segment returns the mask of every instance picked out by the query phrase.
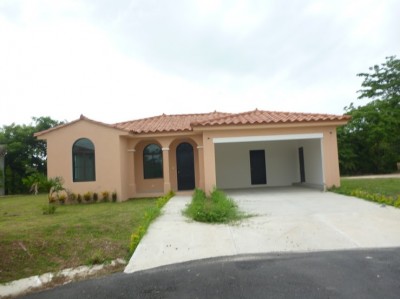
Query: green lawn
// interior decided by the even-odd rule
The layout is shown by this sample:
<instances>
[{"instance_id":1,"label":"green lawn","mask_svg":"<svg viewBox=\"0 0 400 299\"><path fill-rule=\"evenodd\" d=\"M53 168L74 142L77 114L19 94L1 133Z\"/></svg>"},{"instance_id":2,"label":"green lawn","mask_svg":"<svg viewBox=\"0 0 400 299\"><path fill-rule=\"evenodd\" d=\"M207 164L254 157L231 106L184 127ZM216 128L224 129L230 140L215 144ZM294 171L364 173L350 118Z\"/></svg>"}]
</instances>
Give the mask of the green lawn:
<instances>
[{"instance_id":1,"label":"green lawn","mask_svg":"<svg viewBox=\"0 0 400 299\"><path fill-rule=\"evenodd\" d=\"M394 196L400 194L400 179L396 178L388 178L366 179L351 179L341 178L341 185L340 189L345 190L361 189L372 193L376 193L383 194L389 196Z\"/></svg>"},{"instance_id":2,"label":"green lawn","mask_svg":"<svg viewBox=\"0 0 400 299\"><path fill-rule=\"evenodd\" d=\"M355 179L341 178L341 188L333 188L331 191L342 194L355 196L376 202L383 203L396 206L400 205L400 178L387 178L365 179Z\"/></svg>"},{"instance_id":3,"label":"green lawn","mask_svg":"<svg viewBox=\"0 0 400 299\"><path fill-rule=\"evenodd\" d=\"M145 212L155 205L156 201L152 199L136 199L121 203L105 203L66 205L58 206L54 215L43 215L42 207L47 204L47 195L12 196L0 198L0 283L47 272L54 272L65 268L74 267L86 264L100 263L117 258L128 258L130 236L133 231L142 224Z\"/></svg>"}]
</instances>

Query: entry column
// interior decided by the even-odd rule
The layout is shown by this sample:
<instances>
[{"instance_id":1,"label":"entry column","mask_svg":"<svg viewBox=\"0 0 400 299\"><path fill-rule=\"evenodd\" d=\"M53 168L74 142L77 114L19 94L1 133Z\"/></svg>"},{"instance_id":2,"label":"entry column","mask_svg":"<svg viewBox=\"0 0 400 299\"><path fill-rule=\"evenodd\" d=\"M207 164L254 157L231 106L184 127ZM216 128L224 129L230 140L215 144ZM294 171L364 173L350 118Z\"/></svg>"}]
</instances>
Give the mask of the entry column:
<instances>
[{"instance_id":1,"label":"entry column","mask_svg":"<svg viewBox=\"0 0 400 299\"><path fill-rule=\"evenodd\" d=\"M164 193L168 193L171 189L170 175L169 166L169 148L164 148L163 146L162 150L163 154L163 169L164 187Z\"/></svg>"},{"instance_id":2,"label":"entry column","mask_svg":"<svg viewBox=\"0 0 400 299\"><path fill-rule=\"evenodd\" d=\"M204 149L203 147L204 167L204 188L207 193L211 192L216 185L216 177L215 154L215 147L213 141L213 139L205 134L203 136L203 143Z\"/></svg>"},{"instance_id":3,"label":"entry column","mask_svg":"<svg viewBox=\"0 0 400 299\"><path fill-rule=\"evenodd\" d=\"M198 152L199 171L199 186L197 186L201 189L204 189L204 157L203 146L197 146Z\"/></svg>"},{"instance_id":4,"label":"entry column","mask_svg":"<svg viewBox=\"0 0 400 299\"><path fill-rule=\"evenodd\" d=\"M136 193L136 187L135 168L135 149L128 149L128 153L131 153L130 158L130 163L129 179L130 193L131 191L130 197L134 197Z\"/></svg>"}]
</instances>

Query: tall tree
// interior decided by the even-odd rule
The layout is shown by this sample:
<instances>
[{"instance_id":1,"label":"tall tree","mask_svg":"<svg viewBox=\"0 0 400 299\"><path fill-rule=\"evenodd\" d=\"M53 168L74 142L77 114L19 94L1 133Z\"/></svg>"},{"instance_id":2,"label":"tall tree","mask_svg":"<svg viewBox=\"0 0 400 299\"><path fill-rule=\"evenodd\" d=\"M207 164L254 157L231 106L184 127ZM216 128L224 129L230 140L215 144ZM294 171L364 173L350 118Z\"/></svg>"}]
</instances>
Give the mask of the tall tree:
<instances>
[{"instance_id":1,"label":"tall tree","mask_svg":"<svg viewBox=\"0 0 400 299\"><path fill-rule=\"evenodd\" d=\"M23 184L22 179L35 172L39 173L46 174L47 170L46 158L47 154L45 142L36 139L33 135L36 132L42 131L58 125L62 123L54 120L49 117L41 117L37 118L33 117L33 124L27 125L21 125L11 124L0 129L0 144L5 144L7 147L7 153L5 157L5 184L6 194L10 194L23 193L27 191L27 187Z\"/></svg>"},{"instance_id":2,"label":"tall tree","mask_svg":"<svg viewBox=\"0 0 400 299\"><path fill-rule=\"evenodd\" d=\"M357 75L364 78L361 89L358 91L359 95L358 99L367 99L371 101L363 106L355 107L353 103L345 108L346 113L352 116L351 121L344 127L338 129L339 153L340 165L342 174L349 174L384 173L391 172L396 169L396 162L400 162L400 60L393 56L386 58L386 62L369 68L370 73L361 73Z\"/></svg>"}]
</instances>

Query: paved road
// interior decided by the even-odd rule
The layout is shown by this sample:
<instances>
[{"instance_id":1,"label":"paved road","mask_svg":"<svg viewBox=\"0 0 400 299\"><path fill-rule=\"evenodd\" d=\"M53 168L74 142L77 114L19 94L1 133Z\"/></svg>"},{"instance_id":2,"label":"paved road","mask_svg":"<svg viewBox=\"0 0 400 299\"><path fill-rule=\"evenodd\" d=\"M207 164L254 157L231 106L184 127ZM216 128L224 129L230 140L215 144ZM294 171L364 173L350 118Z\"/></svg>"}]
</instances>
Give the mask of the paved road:
<instances>
[{"instance_id":1,"label":"paved road","mask_svg":"<svg viewBox=\"0 0 400 299\"><path fill-rule=\"evenodd\" d=\"M400 248L387 249L339 251L324 252L245 255L228 258L214 258L166 266L150 270L136 272L132 274L120 273L106 277L70 284L51 290L26 296L25 298L55 298L59 299L68 298L116 298L356 298L400 298Z\"/></svg>"}]
</instances>

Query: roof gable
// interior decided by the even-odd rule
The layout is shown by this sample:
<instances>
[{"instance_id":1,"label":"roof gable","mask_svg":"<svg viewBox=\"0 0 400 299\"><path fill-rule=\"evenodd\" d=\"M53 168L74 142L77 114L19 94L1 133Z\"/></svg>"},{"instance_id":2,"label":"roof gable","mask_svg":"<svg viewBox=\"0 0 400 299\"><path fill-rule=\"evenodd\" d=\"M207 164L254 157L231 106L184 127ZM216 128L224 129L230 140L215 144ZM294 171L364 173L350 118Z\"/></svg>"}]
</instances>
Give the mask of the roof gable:
<instances>
[{"instance_id":1,"label":"roof gable","mask_svg":"<svg viewBox=\"0 0 400 299\"><path fill-rule=\"evenodd\" d=\"M88 118L83 115L81 115L80 118L79 118L75 120L49 129L35 133L34 136L37 137L48 134L48 133L68 127L72 125L81 121L85 121L96 125L102 126L113 129L117 129L112 125L97 121L93 120Z\"/></svg>"}]
</instances>

